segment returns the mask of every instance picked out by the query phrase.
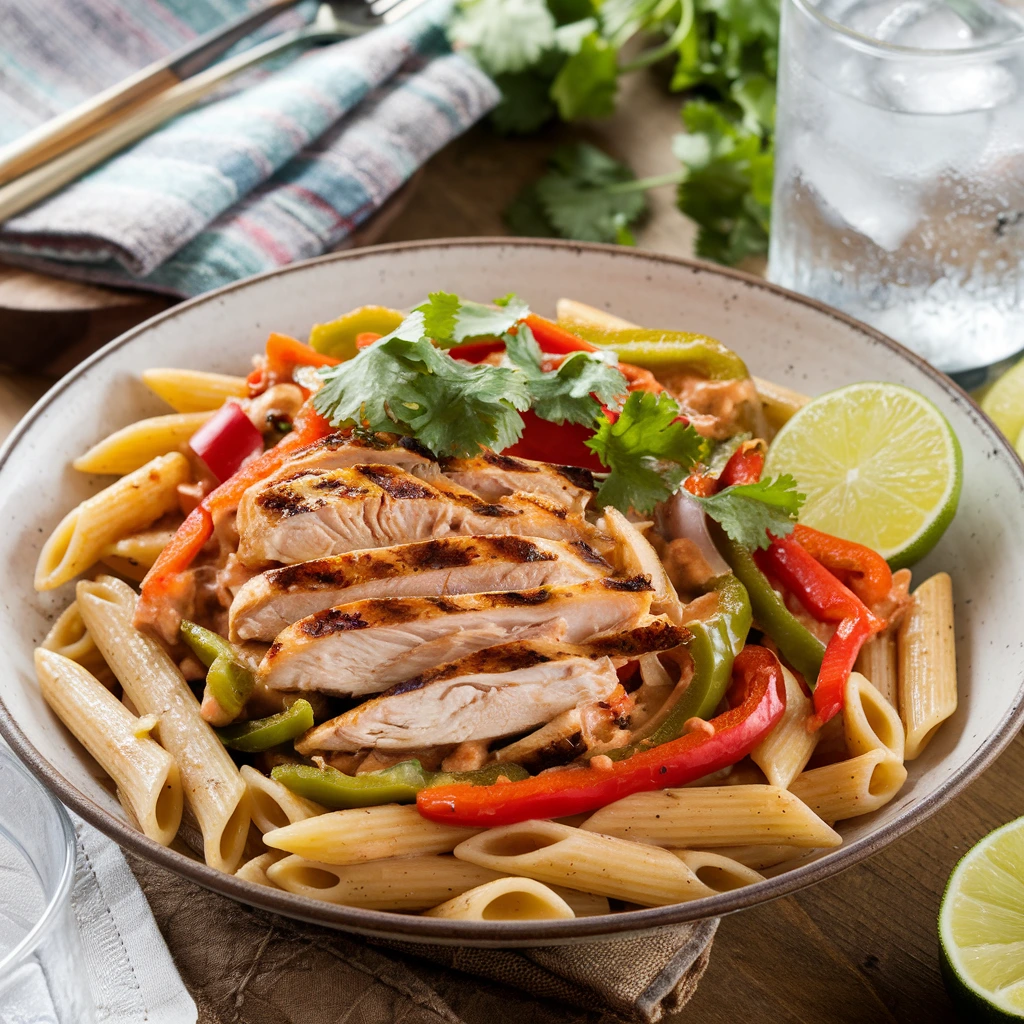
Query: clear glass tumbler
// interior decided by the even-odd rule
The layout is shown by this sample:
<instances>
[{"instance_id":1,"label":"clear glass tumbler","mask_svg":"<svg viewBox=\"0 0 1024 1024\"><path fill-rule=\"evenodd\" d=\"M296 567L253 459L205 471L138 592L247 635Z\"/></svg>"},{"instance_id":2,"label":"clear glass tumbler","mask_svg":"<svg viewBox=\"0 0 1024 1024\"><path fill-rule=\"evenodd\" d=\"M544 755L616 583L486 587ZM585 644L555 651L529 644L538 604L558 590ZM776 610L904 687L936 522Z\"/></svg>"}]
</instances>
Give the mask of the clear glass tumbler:
<instances>
[{"instance_id":1,"label":"clear glass tumbler","mask_svg":"<svg viewBox=\"0 0 1024 1024\"><path fill-rule=\"evenodd\" d=\"M76 843L73 825L65 810L4 747L0 747L0 1019L6 1024L90 1024L94 1019L93 1002L89 989L80 937L69 900L74 879Z\"/></svg>"},{"instance_id":2,"label":"clear glass tumbler","mask_svg":"<svg viewBox=\"0 0 1024 1024\"><path fill-rule=\"evenodd\" d=\"M776 160L768 275L773 281L831 304L891 335L949 373L991 365L1024 348L1024 15L994 0L783 0L777 110Z\"/></svg>"}]
</instances>

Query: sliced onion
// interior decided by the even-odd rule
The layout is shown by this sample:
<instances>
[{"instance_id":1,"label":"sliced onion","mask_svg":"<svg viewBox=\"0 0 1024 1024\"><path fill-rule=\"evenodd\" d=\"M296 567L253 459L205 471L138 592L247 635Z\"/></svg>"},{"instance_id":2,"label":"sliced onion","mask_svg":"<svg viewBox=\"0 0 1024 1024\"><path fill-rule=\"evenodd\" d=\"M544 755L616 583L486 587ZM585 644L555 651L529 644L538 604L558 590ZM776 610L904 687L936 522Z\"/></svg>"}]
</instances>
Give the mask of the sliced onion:
<instances>
[{"instance_id":1,"label":"sliced onion","mask_svg":"<svg viewBox=\"0 0 1024 1024\"><path fill-rule=\"evenodd\" d=\"M663 535L667 541L678 539L688 539L696 544L700 552L716 576L729 572L729 567L719 553L712 540L708 531L706 514L698 502L684 489L683 488L659 507L659 526Z\"/></svg>"}]
</instances>

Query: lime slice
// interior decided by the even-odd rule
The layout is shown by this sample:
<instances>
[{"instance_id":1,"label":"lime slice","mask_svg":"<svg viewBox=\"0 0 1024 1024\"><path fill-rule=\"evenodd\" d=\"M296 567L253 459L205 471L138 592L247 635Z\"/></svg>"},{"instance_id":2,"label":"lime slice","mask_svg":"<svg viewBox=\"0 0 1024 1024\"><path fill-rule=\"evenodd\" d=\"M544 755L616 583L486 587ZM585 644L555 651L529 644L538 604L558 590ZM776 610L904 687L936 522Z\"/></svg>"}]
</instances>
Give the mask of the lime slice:
<instances>
[{"instance_id":1,"label":"lime slice","mask_svg":"<svg viewBox=\"0 0 1024 1024\"><path fill-rule=\"evenodd\" d=\"M961 859L949 879L940 910L938 928L943 957L943 973L950 996L965 1021L1011 1021L1024 1019L1024 818L1020 818L987 835Z\"/></svg>"},{"instance_id":2,"label":"lime slice","mask_svg":"<svg viewBox=\"0 0 1024 1024\"><path fill-rule=\"evenodd\" d=\"M866 381L823 394L809 402L784 425L769 448L765 474L791 473L807 499L800 513L800 522L880 551L894 569L906 566L923 557L937 542L955 514L961 488L962 458L959 443L950 425L936 407L919 393L900 385Z\"/></svg>"},{"instance_id":3,"label":"lime slice","mask_svg":"<svg viewBox=\"0 0 1024 1024\"><path fill-rule=\"evenodd\" d=\"M1024 460L1024 429L1023 427L1019 435L1018 435L1015 447L1018 455Z\"/></svg>"},{"instance_id":4,"label":"lime slice","mask_svg":"<svg viewBox=\"0 0 1024 1024\"><path fill-rule=\"evenodd\" d=\"M1000 430L1011 440L1016 440L1024 428L1024 359L1001 376L989 389L981 401L981 408L995 423Z\"/></svg>"}]
</instances>

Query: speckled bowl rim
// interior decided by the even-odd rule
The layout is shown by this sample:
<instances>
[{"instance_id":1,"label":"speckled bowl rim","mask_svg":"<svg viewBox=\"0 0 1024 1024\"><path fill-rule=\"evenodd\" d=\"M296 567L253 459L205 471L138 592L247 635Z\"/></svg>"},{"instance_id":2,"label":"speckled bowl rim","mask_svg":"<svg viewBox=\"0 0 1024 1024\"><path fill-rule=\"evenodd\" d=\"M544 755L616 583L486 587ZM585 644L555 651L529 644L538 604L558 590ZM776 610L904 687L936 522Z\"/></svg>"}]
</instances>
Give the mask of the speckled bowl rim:
<instances>
[{"instance_id":1,"label":"speckled bowl rim","mask_svg":"<svg viewBox=\"0 0 1024 1024\"><path fill-rule=\"evenodd\" d=\"M795 892L855 865L919 825L960 792L998 757L1024 722L1024 670L1013 706L968 762L924 798L874 832L816 860L755 885L687 903L578 919L534 922L469 922L421 917L328 904L241 880L154 842L80 793L28 740L0 698L0 733L39 779L70 808L129 851L213 891L257 908L312 923L384 939L429 943L504 948L622 938L742 910ZM0 450L0 470L38 415L72 383L157 323L167 322L233 291L281 275L300 274L311 265L352 262L383 254L456 248L531 248L556 260L593 251L619 259L674 266L687 271L729 278L774 294L785 301L809 307L879 342L929 377L971 418L989 426L1000 444L999 452L1012 463L1019 492L1024 496L1024 464L986 416L962 389L911 351L872 328L825 305L742 272L689 259L607 245L491 236L385 244L321 257L241 280L183 303L157 315L108 343L60 380L30 410Z\"/></svg>"}]
</instances>

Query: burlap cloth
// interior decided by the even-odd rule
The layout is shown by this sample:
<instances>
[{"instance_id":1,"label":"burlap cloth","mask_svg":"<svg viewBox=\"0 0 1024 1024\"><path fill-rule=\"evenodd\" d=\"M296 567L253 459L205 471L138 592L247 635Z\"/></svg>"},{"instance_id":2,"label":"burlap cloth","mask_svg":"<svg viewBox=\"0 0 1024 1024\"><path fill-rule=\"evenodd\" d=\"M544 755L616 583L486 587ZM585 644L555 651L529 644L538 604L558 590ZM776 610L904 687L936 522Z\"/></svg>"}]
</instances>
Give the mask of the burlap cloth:
<instances>
[{"instance_id":1,"label":"burlap cloth","mask_svg":"<svg viewBox=\"0 0 1024 1024\"><path fill-rule=\"evenodd\" d=\"M199 1024L549 1024L593 1024L622 1021L652 1024L683 1006L693 993L708 961L718 919L667 929L645 937L599 943L505 951L376 942L255 910L207 891L178 876L126 853L184 980L199 1009Z\"/></svg>"}]
</instances>

